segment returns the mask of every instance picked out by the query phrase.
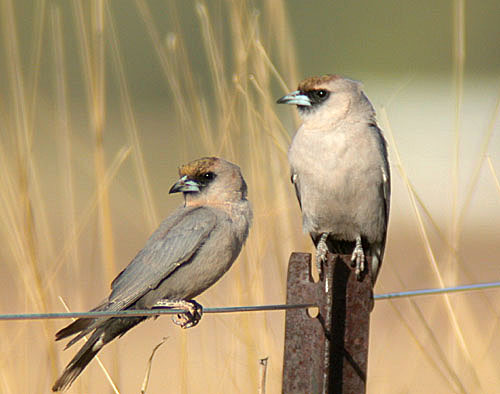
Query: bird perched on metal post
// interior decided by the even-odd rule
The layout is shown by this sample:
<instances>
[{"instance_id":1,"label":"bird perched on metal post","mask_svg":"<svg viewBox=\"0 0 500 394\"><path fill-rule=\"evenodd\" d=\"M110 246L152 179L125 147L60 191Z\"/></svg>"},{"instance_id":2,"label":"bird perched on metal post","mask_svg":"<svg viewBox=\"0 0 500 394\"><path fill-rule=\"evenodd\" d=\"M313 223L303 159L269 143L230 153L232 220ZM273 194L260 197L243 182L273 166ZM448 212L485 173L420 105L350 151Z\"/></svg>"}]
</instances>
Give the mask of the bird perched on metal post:
<instances>
[{"instance_id":1,"label":"bird perched on metal post","mask_svg":"<svg viewBox=\"0 0 500 394\"><path fill-rule=\"evenodd\" d=\"M288 153L291 176L302 211L304 231L309 233L316 247L316 262L320 275L328 250L332 253L352 254L352 260L358 280L364 271L365 255L372 255L372 282L375 283L383 257L386 239L390 202L390 171L385 140L376 122L374 109L362 90L361 83L336 75L307 78L299 84L298 90L278 99L277 104L295 104L303 123L295 134Z\"/></svg>"},{"instance_id":2,"label":"bird perched on metal post","mask_svg":"<svg viewBox=\"0 0 500 394\"><path fill-rule=\"evenodd\" d=\"M192 299L214 284L231 266L238 255L247 237L252 218L252 211L247 196L247 186L237 165L215 157L206 157L179 167L180 179L170 188L170 193L183 192L185 203L164 220L131 262L113 281L111 294L105 302L92 310L97 311L115 311L154 308L159 307L182 308L187 312L183 315L178 315L174 322L184 328L195 326L201 317L202 307ZM86 335L91 334L88 340L70 362L61 376L52 387L53 392L67 389L105 344L124 334L148 317L103 317L99 318L81 318L56 333L56 341L77 334L65 347L68 348Z\"/></svg>"}]
</instances>

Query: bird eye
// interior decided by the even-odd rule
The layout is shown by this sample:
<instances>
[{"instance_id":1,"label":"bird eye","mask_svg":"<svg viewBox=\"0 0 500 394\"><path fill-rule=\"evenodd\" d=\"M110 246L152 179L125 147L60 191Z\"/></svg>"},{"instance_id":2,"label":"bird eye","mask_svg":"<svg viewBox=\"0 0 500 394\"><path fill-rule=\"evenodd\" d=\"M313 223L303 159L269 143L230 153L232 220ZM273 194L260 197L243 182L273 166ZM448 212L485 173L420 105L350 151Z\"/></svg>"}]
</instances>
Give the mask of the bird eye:
<instances>
[{"instance_id":1,"label":"bird eye","mask_svg":"<svg viewBox=\"0 0 500 394\"><path fill-rule=\"evenodd\" d=\"M319 104L327 100L330 94L329 90L323 89L316 89L318 90L314 90L310 91L309 96L313 106L314 105Z\"/></svg>"},{"instance_id":2,"label":"bird eye","mask_svg":"<svg viewBox=\"0 0 500 394\"><path fill-rule=\"evenodd\" d=\"M213 180L215 178L215 174L212 172L208 172L204 174L203 173L203 178L207 180Z\"/></svg>"}]
</instances>

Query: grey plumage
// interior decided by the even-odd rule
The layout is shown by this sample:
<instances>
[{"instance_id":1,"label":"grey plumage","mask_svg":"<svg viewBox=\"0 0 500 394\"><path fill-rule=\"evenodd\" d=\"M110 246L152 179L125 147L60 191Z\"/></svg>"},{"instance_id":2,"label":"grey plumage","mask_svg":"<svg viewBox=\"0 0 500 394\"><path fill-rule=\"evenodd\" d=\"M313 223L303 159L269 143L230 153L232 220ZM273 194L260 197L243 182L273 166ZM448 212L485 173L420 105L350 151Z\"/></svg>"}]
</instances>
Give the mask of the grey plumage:
<instances>
[{"instance_id":1,"label":"grey plumage","mask_svg":"<svg viewBox=\"0 0 500 394\"><path fill-rule=\"evenodd\" d=\"M383 257L386 239L390 202L390 173L386 143L381 131L377 126L373 107L363 92L359 83L336 75L307 78L299 86L298 90L279 99L277 103L296 104L303 122L293 139L288 155L293 182L302 211L304 231L310 234L317 249L316 260L320 271L328 250L334 253L352 253L358 277L364 269L365 253L372 256L372 278L375 283Z\"/></svg>"},{"instance_id":2,"label":"grey plumage","mask_svg":"<svg viewBox=\"0 0 500 394\"><path fill-rule=\"evenodd\" d=\"M251 207L247 199L247 188L238 166L221 159L211 157L197 160L182 166L179 170L181 177L169 192L184 192L185 203L165 219L149 239L144 247L131 262L112 282L112 291L106 302L94 309L101 311L117 311L127 309L152 309L160 300L191 300L212 285L229 269L239 253L247 237L252 217ZM104 345L146 319L145 317L117 318L79 319L56 333L56 340L77 334L66 347L71 346L87 334L91 334L90 338L71 361L53 387L54 391L65 390L71 384Z\"/></svg>"}]
</instances>

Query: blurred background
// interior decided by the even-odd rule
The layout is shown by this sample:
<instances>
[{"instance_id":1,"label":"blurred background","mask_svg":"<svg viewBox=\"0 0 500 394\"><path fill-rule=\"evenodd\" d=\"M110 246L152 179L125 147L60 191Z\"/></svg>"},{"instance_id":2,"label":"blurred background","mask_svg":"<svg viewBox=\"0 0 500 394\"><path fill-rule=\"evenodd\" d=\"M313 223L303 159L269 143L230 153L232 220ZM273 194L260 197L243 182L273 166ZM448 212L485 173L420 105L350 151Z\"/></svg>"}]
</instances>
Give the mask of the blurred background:
<instances>
[{"instance_id":1,"label":"blurred background","mask_svg":"<svg viewBox=\"0 0 500 394\"><path fill-rule=\"evenodd\" d=\"M86 311L108 296L110 280L132 259L154 229L183 200L167 194L181 164L204 155L218 155L241 165L254 207L254 226L240 258L220 282L197 299L205 307L285 303L287 262L291 251L313 251L309 238L302 233L299 208L289 181L286 151L299 122L295 108L275 105L275 100L296 87L301 78L335 72L363 82L390 147L393 191L388 246L375 293L450 286L500 280L498 249L500 230L500 122L500 4L497 0L400 2L392 0L370 1L154 1L0 0L0 307L1 313L66 311ZM500 384L499 290L377 302L371 320L368 393L496 393ZM206 315L197 327L183 332L165 317L143 323L99 354L120 393L139 393L152 350L165 337L169 337L154 357L147 393L256 393L260 358L269 357L267 392L280 393L285 312ZM56 321L0 322L0 391L6 393L45 393L77 349L62 352L63 344L53 342L54 333L68 322ZM93 362L71 388L72 393L114 392L97 363Z\"/></svg>"}]
</instances>

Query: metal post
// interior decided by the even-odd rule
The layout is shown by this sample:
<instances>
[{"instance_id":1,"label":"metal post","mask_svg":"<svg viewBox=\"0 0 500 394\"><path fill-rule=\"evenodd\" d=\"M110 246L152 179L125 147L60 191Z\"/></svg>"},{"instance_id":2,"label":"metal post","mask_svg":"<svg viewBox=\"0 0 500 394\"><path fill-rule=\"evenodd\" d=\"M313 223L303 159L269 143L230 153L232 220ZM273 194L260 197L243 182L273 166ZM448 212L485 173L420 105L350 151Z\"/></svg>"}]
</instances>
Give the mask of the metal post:
<instances>
[{"instance_id":1,"label":"metal post","mask_svg":"<svg viewBox=\"0 0 500 394\"><path fill-rule=\"evenodd\" d=\"M317 304L319 311L317 317L311 317L306 309L288 310L286 316L284 360L282 394L302 393L319 394L361 394L365 393L368 350L369 326L369 318L373 305L373 296L370 272L358 281L351 267L350 256L329 255L322 280L314 284L311 274L311 254L292 253L289 262L287 285L287 304L310 303ZM366 267L370 267L371 258L367 258Z\"/></svg>"}]
</instances>

